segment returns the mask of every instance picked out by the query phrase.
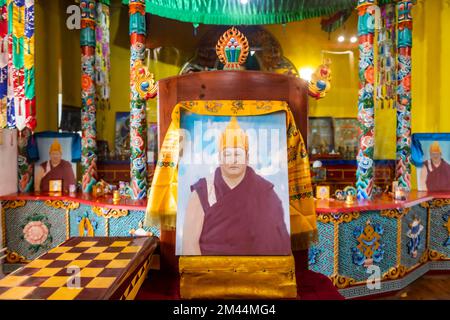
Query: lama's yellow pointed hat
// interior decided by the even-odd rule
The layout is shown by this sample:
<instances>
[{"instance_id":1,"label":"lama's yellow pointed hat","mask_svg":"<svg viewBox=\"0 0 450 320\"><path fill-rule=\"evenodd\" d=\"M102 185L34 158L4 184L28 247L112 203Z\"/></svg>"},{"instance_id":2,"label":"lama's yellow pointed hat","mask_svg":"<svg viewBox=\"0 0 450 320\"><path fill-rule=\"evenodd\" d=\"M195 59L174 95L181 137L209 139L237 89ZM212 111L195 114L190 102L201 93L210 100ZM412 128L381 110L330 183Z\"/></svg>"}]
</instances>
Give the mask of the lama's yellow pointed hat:
<instances>
[{"instance_id":1,"label":"lama's yellow pointed hat","mask_svg":"<svg viewBox=\"0 0 450 320\"><path fill-rule=\"evenodd\" d=\"M221 151L227 148L241 148L248 152L248 137L239 125L237 118L233 116L224 131L221 135L219 147Z\"/></svg>"},{"instance_id":2,"label":"lama's yellow pointed hat","mask_svg":"<svg viewBox=\"0 0 450 320\"><path fill-rule=\"evenodd\" d=\"M56 151L62 153L62 148L58 140L59 139L54 139L54 140L49 149L49 153L55 152Z\"/></svg>"},{"instance_id":3,"label":"lama's yellow pointed hat","mask_svg":"<svg viewBox=\"0 0 450 320\"><path fill-rule=\"evenodd\" d=\"M442 151L438 141L435 141L431 144L430 149L430 153L442 153Z\"/></svg>"}]
</instances>

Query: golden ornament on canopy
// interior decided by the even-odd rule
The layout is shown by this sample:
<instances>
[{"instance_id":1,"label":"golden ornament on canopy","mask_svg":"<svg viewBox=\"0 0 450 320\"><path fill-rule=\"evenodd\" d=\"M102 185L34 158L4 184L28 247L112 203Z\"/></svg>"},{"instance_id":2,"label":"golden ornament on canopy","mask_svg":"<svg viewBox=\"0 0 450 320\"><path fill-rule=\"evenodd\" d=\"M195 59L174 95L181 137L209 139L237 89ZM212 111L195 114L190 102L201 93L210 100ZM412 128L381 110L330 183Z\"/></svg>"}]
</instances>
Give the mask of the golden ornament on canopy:
<instances>
[{"instance_id":1,"label":"golden ornament on canopy","mask_svg":"<svg viewBox=\"0 0 450 320\"><path fill-rule=\"evenodd\" d=\"M220 60L224 65L224 70L237 70L241 68L240 66L244 64L247 58L249 51L249 46L247 38L238 30L234 26L225 32L220 38L216 46L216 52Z\"/></svg>"}]
</instances>

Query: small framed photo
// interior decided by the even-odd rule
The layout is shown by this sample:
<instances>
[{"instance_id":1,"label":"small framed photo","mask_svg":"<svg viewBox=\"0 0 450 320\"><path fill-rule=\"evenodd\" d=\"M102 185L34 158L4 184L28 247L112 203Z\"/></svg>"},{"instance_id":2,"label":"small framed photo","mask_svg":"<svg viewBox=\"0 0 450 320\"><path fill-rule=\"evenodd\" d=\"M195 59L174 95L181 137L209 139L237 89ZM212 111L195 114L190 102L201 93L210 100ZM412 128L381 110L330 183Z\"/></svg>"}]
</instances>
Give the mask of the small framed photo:
<instances>
[{"instance_id":1,"label":"small framed photo","mask_svg":"<svg viewBox=\"0 0 450 320\"><path fill-rule=\"evenodd\" d=\"M50 180L49 183L49 191L52 192L62 192L62 180Z\"/></svg>"},{"instance_id":2,"label":"small framed photo","mask_svg":"<svg viewBox=\"0 0 450 320\"><path fill-rule=\"evenodd\" d=\"M330 197L330 187L328 186L317 186L316 189L316 198L319 199L329 199Z\"/></svg>"}]
</instances>

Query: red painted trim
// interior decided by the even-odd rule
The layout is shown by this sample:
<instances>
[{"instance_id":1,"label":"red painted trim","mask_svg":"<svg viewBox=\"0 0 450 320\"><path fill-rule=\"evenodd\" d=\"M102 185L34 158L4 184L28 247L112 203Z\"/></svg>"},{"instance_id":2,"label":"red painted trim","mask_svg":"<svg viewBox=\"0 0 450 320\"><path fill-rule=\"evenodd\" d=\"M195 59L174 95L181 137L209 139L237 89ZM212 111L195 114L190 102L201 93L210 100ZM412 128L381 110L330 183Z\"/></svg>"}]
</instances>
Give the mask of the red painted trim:
<instances>
[{"instance_id":1,"label":"red painted trim","mask_svg":"<svg viewBox=\"0 0 450 320\"><path fill-rule=\"evenodd\" d=\"M142 211L146 210L147 203L147 199L141 200L132 200L128 198L122 198L118 204L114 204L111 195L96 198L89 194L85 194L79 193L74 196L70 196L69 194L55 195L48 193L39 193L41 194L33 193L19 193L13 194L0 197L0 201L9 200L43 201L50 200L74 201L82 204L107 208L112 209L137 210Z\"/></svg>"}]
</instances>

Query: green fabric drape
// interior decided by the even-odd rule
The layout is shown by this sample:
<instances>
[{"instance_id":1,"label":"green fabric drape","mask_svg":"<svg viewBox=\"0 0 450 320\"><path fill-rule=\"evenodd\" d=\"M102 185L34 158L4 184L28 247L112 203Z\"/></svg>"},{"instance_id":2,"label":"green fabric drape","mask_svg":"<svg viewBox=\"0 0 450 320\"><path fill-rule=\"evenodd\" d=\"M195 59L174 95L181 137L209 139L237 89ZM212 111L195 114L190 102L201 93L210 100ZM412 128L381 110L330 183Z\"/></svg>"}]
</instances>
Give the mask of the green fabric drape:
<instances>
[{"instance_id":1,"label":"green fabric drape","mask_svg":"<svg viewBox=\"0 0 450 320\"><path fill-rule=\"evenodd\" d=\"M355 8L357 4L357 0L248 0L248 3L242 4L240 0L146 0L146 12L160 16L186 22L207 24L230 25L246 25L279 24L285 23L332 14L340 10ZM379 0L380 5L394 0ZM130 0L122 0L123 4L128 4Z\"/></svg>"}]
</instances>

